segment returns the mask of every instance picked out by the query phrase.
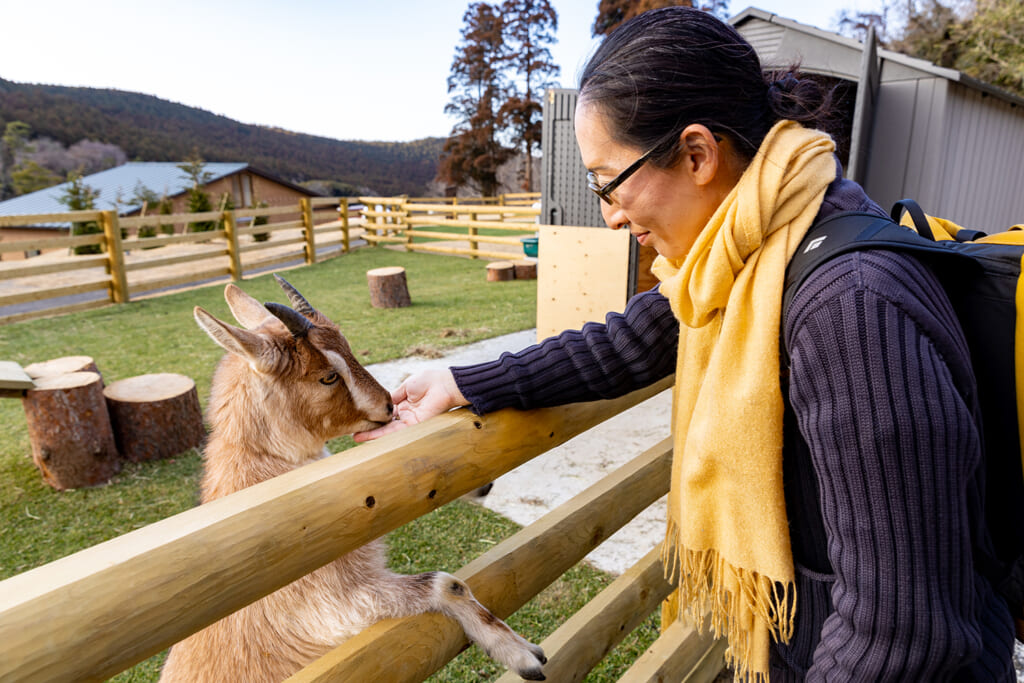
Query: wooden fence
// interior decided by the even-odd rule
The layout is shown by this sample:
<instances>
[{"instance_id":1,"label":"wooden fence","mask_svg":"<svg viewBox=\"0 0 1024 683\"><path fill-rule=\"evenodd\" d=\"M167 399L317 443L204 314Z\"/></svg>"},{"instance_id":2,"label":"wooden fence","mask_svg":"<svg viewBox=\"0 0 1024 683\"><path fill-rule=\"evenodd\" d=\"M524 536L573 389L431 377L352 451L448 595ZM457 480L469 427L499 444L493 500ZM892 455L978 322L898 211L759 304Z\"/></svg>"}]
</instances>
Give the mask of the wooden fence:
<instances>
[{"instance_id":1,"label":"wooden fence","mask_svg":"<svg viewBox=\"0 0 1024 683\"><path fill-rule=\"evenodd\" d=\"M539 227L537 222L540 212L533 194L524 193L526 200L518 200L519 195L502 195L496 202L471 204L427 198L385 197L359 197L366 206L361 214L366 218L364 239L373 244L403 244L408 250L466 256L472 258L521 259L526 257L522 247L522 238L535 236ZM436 245L436 240L465 242L466 246ZM481 245L503 245L507 248L501 251L481 248Z\"/></svg>"},{"instance_id":2,"label":"wooden fence","mask_svg":"<svg viewBox=\"0 0 1024 683\"><path fill-rule=\"evenodd\" d=\"M489 204L458 205L439 199L417 204L405 197L303 198L295 205L197 213L122 218L112 211L83 211L42 215L0 216L0 228L33 224L95 222L103 227L103 233L0 242L0 253L61 251L60 258L37 258L0 263L0 309L30 303L31 310L0 314L0 323L83 310L113 303L121 303L159 290L227 278L238 281L246 274L285 263L311 264L349 251L356 236L372 244L398 243L411 250L489 258L523 258L522 242L516 237L477 234L480 228L522 235L534 235L539 209L524 204L536 202L535 192L497 197ZM148 237L122 237L145 228L156 231L163 225L184 225L202 222L215 222L215 230ZM64 256L73 249L94 244L102 253L88 255ZM479 244L502 244L518 247L516 252L486 251ZM421 243L425 240L470 240L466 247ZM177 246L174 255L164 255L157 247ZM454 232L421 229L431 225Z\"/></svg>"},{"instance_id":3,"label":"wooden fence","mask_svg":"<svg viewBox=\"0 0 1024 683\"><path fill-rule=\"evenodd\" d=\"M668 380L619 399L530 411L503 410L481 418L461 409L318 462L0 582L0 681L102 680L137 663L207 625L349 551L464 494L616 414L672 386ZM667 491L672 457L669 438L456 572L497 615L507 617ZM375 624L295 675L290 681L422 681L464 648L466 640L455 623L435 613ZM656 547L544 641L548 681L579 681L623 638L657 608L672 588L665 580ZM721 669L724 645L681 624L669 628L620 680L634 682L667 680L712 681Z\"/></svg>"}]
</instances>

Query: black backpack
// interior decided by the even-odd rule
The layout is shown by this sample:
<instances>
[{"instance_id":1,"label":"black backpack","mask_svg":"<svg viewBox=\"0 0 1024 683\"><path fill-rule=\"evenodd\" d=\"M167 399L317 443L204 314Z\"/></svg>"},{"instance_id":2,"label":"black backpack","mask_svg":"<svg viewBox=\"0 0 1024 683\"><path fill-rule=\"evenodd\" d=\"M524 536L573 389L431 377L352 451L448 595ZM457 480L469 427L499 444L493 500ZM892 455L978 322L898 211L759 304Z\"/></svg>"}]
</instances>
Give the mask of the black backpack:
<instances>
[{"instance_id":1,"label":"black backpack","mask_svg":"<svg viewBox=\"0 0 1024 683\"><path fill-rule=\"evenodd\" d=\"M783 321L792 297L812 271L831 258L850 251L883 248L912 253L936 273L952 303L967 340L979 392L986 473L986 516L997 556L993 565L981 568L1008 603L1016 621L1018 638L1024 639L1024 452L1024 282L1021 263L1024 258L1024 228L991 235L961 228L947 221L928 217L912 199L896 202L890 219L873 214L850 212L835 214L811 228L788 265L783 300ZM914 229L899 223L906 209ZM788 365L788 340L782 339L783 353Z\"/></svg>"}]
</instances>

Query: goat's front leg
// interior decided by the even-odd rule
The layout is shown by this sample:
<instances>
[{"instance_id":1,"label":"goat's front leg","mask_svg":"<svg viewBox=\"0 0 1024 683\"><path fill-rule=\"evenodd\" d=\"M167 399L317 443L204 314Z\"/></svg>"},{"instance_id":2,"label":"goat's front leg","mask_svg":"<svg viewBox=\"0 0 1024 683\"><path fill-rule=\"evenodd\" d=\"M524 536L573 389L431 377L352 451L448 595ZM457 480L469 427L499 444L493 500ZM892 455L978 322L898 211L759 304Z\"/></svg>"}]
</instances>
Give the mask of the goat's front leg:
<instances>
[{"instance_id":1,"label":"goat's front leg","mask_svg":"<svg viewBox=\"0 0 1024 683\"><path fill-rule=\"evenodd\" d=\"M468 585L453 575L443 572L429 572L416 575L393 575L393 579L401 584L393 595L403 596L407 599L391 604L394 612L391 616L400 617L409 616L425 612L439 612L456 620L470 639L482 648L487 655L527 680L546 680L541 667L547 661L542 649L522 637L475 599Z\"/></svg>"}]
</instances>

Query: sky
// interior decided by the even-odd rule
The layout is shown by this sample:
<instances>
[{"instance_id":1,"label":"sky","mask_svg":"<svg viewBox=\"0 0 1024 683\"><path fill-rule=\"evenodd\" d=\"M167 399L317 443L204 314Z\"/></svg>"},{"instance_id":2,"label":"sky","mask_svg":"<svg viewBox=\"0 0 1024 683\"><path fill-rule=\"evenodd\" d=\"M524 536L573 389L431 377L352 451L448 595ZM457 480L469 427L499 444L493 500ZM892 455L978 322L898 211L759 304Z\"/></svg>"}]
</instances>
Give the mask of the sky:
<instances>
[{"instance_id":1,"label":"sky","mask_svg":"<svg viewBox=\"0 0 1024 683\"><path fill-rule=\"evenodd\" d=\"M245 122L344 140L408 141L432 136L447 137L454 123L443 111L448 100L447 79L470 0L199 0L106 0L100 4L73 0L2 0L0 19L0 78L16 82L106 88L145 93ZM550 50L561 70L558 86L574 88L577 74L598 42L589 34L599 0L551 0L559 19L556 44ZM873 10L879 0L730 0L730 16L750 6L826 30L834 29L836 16L841 9Z\"/></svg>"}]
</instances>

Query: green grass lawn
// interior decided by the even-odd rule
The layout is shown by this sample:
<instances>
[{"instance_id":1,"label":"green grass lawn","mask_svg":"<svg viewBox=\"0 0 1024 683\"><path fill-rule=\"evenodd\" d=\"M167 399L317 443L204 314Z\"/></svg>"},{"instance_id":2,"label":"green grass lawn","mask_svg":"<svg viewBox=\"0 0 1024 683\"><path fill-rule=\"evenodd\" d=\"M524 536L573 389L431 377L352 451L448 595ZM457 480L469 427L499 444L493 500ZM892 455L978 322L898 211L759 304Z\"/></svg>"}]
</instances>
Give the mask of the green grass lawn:
<instances>
[{"instance_id":1,"label":"green grass lawn","mask_svg":"<svg viewBox=\"0 0 1024 683\"><path fill-rule=\"evenodd\" d=\"M283 275L317 307L341 326L358 358L366 365L417 353L429 353L535 326L536 281L486 282L483 261L366 247L317 265L289 271ZM0 578L6 578L195 506L202 459L195 451L162 461L128 465L108 486L59 493L44 485L32 462L24 415L19 400L0 400ZM0 359L29 363L70 355L92 355L107 382L146 373L175 372L194 378L204 408L211 376L222 351L195 325L191 309L198 304L224 320L232 320L223 299L223 286L212 286L121 305L0 327ZM391 534L391 561L396 571L409 572L437 569L453 571L516 530L515 524L479 506L457 501ZM560 579L509 621L527 637L538 642L608 583L612 577L582 565ZM375 309L370 306L365 274L368 269L395 265L405 267L413 306L401 309ZM613 680L657 635L653 618L631 636L588 680ZM462 654L432 680L453 682L491 680L499 670L474 647ZM287 301L270 274L242 282L241 287L261 301ZM163 655L159 655L116 677L120 681L155 681ZM352 445L351 438L333 440L329 447L336 452Z\"/></svg>"}]
</instances>

